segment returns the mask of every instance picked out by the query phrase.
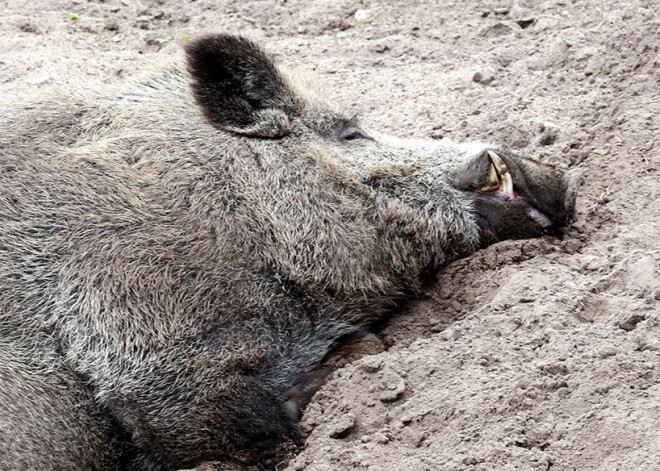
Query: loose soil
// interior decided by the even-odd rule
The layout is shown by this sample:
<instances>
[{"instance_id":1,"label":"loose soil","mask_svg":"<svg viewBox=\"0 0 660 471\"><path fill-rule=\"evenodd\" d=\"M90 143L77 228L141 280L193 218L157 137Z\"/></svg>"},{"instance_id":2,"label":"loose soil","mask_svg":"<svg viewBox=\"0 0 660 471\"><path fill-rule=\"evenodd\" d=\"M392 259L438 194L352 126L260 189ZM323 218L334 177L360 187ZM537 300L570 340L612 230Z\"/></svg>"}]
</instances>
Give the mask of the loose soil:
<instances>
[{"instance_id":1,"label":"loose soil","mask_svg":"<svg viewBox=\"0 0 660 471\"><path fill-rule=\"evenodd\" d=\"M562 168L582 168L585 178L577 204L577 220L563 237L500 243L444 268L419 299L397 315L379 332L381 349L339 369L313 399L301 422L307 437L303 450L278 468L290 471L371 470L660 470L660 16L656 1L372 1L345 0L175 1L107 1L10 0L1 2L0 31L4 31L0 60L0 81L4 93L21 94L52 86L76 87L81 83L109 83L157 65L164 57L179 56L186 39L207 32L239 32L262 42L285 66L315 69L344 107L361 115L365 125L401 136L493 141L506 144L512 152L550 162Z\"/></svg>"}]
</instances>

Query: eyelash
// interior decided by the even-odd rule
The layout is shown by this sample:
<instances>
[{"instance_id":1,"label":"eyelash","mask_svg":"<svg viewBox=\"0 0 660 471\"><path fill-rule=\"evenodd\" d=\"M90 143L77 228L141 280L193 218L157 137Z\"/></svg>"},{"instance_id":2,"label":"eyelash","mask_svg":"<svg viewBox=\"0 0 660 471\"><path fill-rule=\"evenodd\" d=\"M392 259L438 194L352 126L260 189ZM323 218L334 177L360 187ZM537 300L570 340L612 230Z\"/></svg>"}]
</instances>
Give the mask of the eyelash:
<instances>
[{"instance_id":1,"label":"eyelash","mask_svg":"<svg viewBox=\"0 0 660 471\"><path fill-rule=\"evenodd\" d=\"M341 139L349 141L351 140L364 139L368 139L367 136L363 135L360 131L356 130L351 130L347 135L343 135Z\"/></svg>"},{"instance_id":2,"label":"eyelash","mask_svg":"<svg viewBox=\"0 0 660 471\"><path fill-rule=\"evenodd\" d=\"M339 137L342 141L365 140L374 140L370 136L366 135L356 126L352 125L348 125L343 128L340 132Z\"/></svg>"}]
</instances>

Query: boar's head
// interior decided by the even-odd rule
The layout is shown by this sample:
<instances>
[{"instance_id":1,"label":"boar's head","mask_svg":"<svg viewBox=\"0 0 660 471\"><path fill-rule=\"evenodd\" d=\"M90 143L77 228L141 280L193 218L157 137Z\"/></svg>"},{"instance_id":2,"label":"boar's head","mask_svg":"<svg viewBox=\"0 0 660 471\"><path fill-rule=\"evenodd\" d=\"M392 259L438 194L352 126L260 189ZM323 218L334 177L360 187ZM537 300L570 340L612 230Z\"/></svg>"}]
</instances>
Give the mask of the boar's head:
<instances>
[{"instance_id":1,"label":"boar's head","mask_svg":"<svg viewBox=\"0 0 660 471\"><path fill-rule=\"evenodd\" d=\"M578 171L563 173L532 159L515 157L502 147L476 142L461 144L445 139L441 141L398 139L366 129L355 116L346 116L325 95L317 77L302 72L291 73L277 67L263 50L248 39L229 35L212 35L193 42L186 50L194 94L207 120L219 129L244 136L275 139L293 148L301 146L327 155L327 160L341 164L343 170L349 169L360 182L413 205L438 208L448 222L445 226L456 245L448 248L451 253L463 254L501 240L533 237L562 228L573 218L576 195L581 178ZM461 212L474 215L472 227L456 215ZM429 205L429 199L441 202ZM435 191L435 197L426 193Z\"/></svg>"}]
</instances>

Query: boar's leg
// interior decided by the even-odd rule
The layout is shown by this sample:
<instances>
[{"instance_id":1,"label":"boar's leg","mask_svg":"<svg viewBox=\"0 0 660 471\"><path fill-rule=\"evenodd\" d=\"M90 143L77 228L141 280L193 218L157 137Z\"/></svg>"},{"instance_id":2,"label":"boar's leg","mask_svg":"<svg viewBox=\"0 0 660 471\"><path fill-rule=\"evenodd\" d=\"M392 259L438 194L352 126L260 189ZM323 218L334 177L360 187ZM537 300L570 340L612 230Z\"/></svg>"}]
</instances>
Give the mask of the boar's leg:
<instances>
[{"instance_id":1,"label":"boar's leg","mask_svg":"<svg viewBox=\"0 0 660 471\"><path fill-rule=\"evenodd\" d=\"M338 369L333 366L325 365L321 365L299 376L294 385L286 391L283 396L286 401L286 405L292 417L299 421L302 416L302 414L314 395L325 383L328 376Z\"/></svg>"},{"instance_id":2,"label":"boar's leg","mask_svg":"<svg viewBox=\"0 0 660 471\"><path fill-rule=\"evenodd\" d=\"M123 425L140 450L140 454L127 466L132 469L176 469L195 466L201 462L222 458L231 462L250 464L269 462L275 458L281 446L287 443L299 445L299 433L296 419L290 415L283 398L273 392L270 380L257 374L225 374L218 378L200 376L178 385L175 379L161 385L148 391L130 390L124 395L116 394L105 401L108 407ZM216 383L214 388L203 387L209 384Z\"/></svg>"},{"instance_id":3,"label":"boar's leg","mask_svg":"<svg viewBox=\"0 0 660 471\"><path fill-rule=\"evenodd\" d=\"M119 428L95 403L93 396L76 375L67 368L54 352L50 354L26 352L24 348L10 345L0 345L0 402L3 406L0 416L0 469L120 469L120 456L130 454Z\"/></svg>"},{"instance_id":4,"label":"boar's leg","mask_svg":"<svg viewBox=\"0 0 660 471\"><path fill-rule=\"evenodd\" d=\"M380 339L370 331L362 330L357 332L343 336L337 342L337 347L331 350L315 368L299 376L292 387L285 391L284 396L287 407L294 418L298 420L316 392L325 384L327 378L336 370L367 355L372 355L382 352L385 348Z\"/></svg>"}]
</instances>

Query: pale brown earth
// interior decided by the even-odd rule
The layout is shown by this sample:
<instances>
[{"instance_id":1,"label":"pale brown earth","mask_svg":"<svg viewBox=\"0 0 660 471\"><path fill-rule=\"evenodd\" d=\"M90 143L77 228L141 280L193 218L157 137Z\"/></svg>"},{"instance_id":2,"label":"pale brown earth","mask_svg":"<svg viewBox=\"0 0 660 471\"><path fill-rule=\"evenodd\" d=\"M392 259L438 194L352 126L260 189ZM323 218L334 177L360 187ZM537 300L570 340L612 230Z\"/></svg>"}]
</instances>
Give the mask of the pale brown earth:
<instances>
[{"instance_id":1,"label":"pale brown earth","mask_svg":"<svg viewBox=\"0 0 660 471\"><path fill-rule=\"evenodd\" d=\"M311 402L301 424L309 435L304 448L285 468L290 471L371 470L660 470L660 5L655 1L383 1L332 0L310 1L104 1L2 0L0 66L2 93L23 93L53 86L76 87L78 83L107 83L154 66L164 57L180 54L183 38L209 32L240 32L264 42L283 64L315 69L328 83L339 103L363 116L366 125L402 136L485 140L506 143L512 151L568 168L581 167L586 177L577 204L578 218L565 237L500 243L445 268L417 302L393 318L379 333L387 350L356 361L337 372Z\"/></svg>"}]
</instances>

